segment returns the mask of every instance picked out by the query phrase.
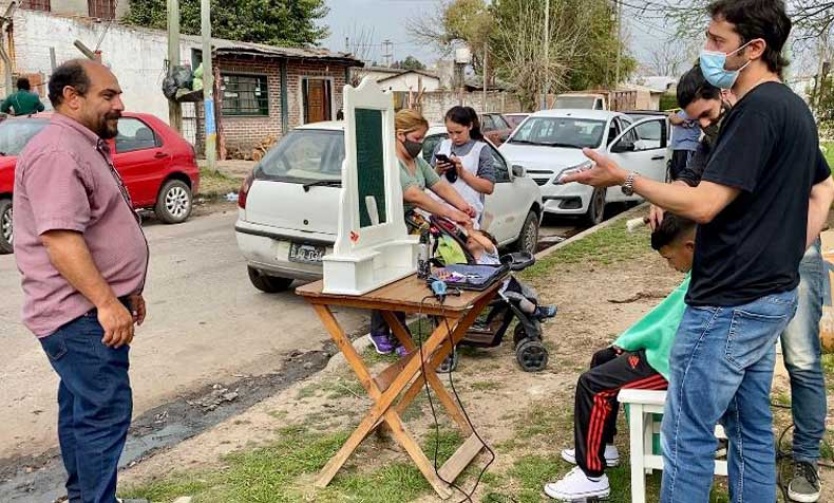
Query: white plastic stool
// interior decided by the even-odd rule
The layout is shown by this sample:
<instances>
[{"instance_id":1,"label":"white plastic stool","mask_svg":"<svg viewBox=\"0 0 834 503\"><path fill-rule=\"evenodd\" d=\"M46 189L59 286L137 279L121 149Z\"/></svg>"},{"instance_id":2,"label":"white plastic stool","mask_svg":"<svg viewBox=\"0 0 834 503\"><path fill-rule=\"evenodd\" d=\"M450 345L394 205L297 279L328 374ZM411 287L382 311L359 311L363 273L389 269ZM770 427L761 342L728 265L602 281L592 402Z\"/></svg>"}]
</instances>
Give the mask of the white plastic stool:
<instances>
[{"instance_id":1,"label":"white plastic stool","mask_svg":"<svg viewBox=\"0 0 834 503\"><path fill-rule=\"evenodd\" d=\"M622 389L618 395L618 402L629 405L629 433L632 503L646 503L646 488L645 475L655 470L663 470L663 457L654 453L654 435L660 432L660 422L653 420L653 414L663 414L666 397L666 391L631 389ZM715 460L715 475L727 476L727 462L723 460ZM726 438L723 429L719 424L716 428L716 437L721 438Z\"/></svg>"}]
</instances>

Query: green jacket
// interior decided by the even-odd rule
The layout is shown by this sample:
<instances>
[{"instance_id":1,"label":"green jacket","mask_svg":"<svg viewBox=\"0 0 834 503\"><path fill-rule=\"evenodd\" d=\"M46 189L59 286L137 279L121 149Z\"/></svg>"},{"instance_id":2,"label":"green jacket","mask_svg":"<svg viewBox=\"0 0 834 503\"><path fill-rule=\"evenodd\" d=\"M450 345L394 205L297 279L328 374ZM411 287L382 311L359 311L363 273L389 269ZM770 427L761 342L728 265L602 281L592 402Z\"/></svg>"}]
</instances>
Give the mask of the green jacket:
<instances>
[{"instance_id":1,"label":"green jacket","mask_svg":"<svg viewBox=\"0 0 834 503\"><path fill-rule=\"evenodd\" d=\"M32 92L23 90L19 90L6 98L0 106L0 112L8 114L11 113L16 116L31 114L37 112L43 112L45 108L38 95ZM10 112L11 108L15 111Z\"/></svg>"},{"instance_id":2,"label":"green jacket","mask_svg":"<svg viewBox=\"0 0 834 503\"><path fill-rule=\"evenodd\" d=\"M669 353L683 316L686 307L685 298L690 282L690 275L687 275L679 287L667 296L664 300L627 330L612 344L630 352L645 350L647 360L650 366L660 373L664 378L669 379Z\"/></svg>"}]
</instances>

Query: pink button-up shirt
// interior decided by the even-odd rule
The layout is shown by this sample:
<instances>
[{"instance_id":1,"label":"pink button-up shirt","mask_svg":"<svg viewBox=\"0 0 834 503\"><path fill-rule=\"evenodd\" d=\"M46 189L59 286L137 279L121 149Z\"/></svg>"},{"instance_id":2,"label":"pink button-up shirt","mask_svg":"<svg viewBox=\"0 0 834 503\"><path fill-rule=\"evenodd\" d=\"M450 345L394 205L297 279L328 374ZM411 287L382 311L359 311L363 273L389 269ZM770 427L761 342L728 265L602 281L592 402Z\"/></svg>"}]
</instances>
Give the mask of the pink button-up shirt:
<instances>
[{"instance_id":1,"label":"pink button-up shirt","mask_svg":"<svg viewBox=\"0 0 834 503\"><path fill-rule=\"evenodd\" d=\"M147 243L120 178L115 170L108 145L89 129L72 119L57 113L44 130L31 140L17 159L13 197L14 253L21 275L24 294L23 322L38 337L48 336L65 324L88 312L95 306L64 279L52 264L39 236L49 231L66 230L81 233L101 274L118 297L141 292L144 288L149 256Z\"/></svg>"}]
</instances>

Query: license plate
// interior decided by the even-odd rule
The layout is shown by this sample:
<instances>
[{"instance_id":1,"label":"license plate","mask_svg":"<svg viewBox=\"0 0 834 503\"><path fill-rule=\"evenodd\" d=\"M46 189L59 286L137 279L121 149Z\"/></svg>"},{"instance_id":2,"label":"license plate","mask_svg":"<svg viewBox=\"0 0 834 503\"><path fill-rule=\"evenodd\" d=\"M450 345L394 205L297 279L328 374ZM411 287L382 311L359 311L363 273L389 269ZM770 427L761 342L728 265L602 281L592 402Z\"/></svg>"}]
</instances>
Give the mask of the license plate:
<instances>
[{"instance_id":1,"label":"license plate","mask_svg":"<svg viewBox=\"0 0 834 503\"><path fill-rule=\"evenodd\" d=\"M323 257L326 253L326 248L322 246L318 246L296 243L292 243L289 254L289 260L295 262L317 264L321 263Z\"/></svg>"}]
</instances>

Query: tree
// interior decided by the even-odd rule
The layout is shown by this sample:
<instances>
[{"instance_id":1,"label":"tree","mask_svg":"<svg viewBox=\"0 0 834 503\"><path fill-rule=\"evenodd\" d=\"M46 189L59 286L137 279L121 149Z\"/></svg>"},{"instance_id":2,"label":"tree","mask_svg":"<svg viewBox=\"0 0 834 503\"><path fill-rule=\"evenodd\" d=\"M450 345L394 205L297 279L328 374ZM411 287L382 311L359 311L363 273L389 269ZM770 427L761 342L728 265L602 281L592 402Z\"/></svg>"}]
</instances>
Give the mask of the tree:
<instances>
[{"instance_id":1,"label":"tree","mask_svg":"<svg viewBox=\"0 0 834 503\"><path fill-rule=\"evenodd\" d=\"M698 52L695 48L687 46L679 42L671 40L667 40L652 51L646 64L646 70L650 73L654 75L676 77L681 75L694 64L698 56Z\"/></svg>"},{"instance_id":2,"label":"tree","mask_svg":"<svg viewBox=\"0 0 834 503\"><path fill-rule=\"evenodd\" d=\"M316 21L323 19L330 12L324 0L237 0L233 1L211 0L212 28L212 36L239 41L282 46L296 46L317 45L330 34L328 28L317 25ZM131 0L130 5L130 12L123 21L128 24L166 30L167 22L166 0ZM197 35L201 32L200 0L181 0L181 29L183 33Z\"/></svg>"},{"instance_id":3,"label":"tree","mask_svg":"<svg viewBox=\"0 0 834 503\"><path fill-rule=\"evenodd\" d=\"M513 85L524 105L532 109L547 82L549 92L612 86L616 72L616 55L618 50L625 52L622 41L617 38L611 3L607 0L551 0L548 58L544 58L544 0L493 0L489 5L483 0L455 0L450 3L441 5L439 10L412 23L409 28L412 37L423 44L430 44L447 53L457 43L464 43L472 49L474 71L483 76L483 54L488 47L490 75L485 76L487 81L491 80L492 72ZM626 56L621 59L621 74L626 78L637 66L633 58Z\"/></svg>"},{"instance_id":4,"label":"tree","mask_svg":"<svg viewBox=\"0 0 834 503\"><path fill-rule=\"evenodd\" d=\"M401 61L396 61L392 66L393 68L398 69L410 71L413 70L425 70L426 67L421 61L410 55Z\"/></svg>"}]
</instances>

